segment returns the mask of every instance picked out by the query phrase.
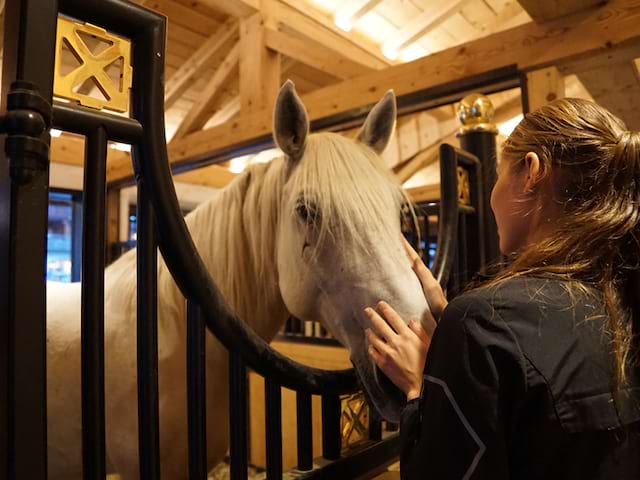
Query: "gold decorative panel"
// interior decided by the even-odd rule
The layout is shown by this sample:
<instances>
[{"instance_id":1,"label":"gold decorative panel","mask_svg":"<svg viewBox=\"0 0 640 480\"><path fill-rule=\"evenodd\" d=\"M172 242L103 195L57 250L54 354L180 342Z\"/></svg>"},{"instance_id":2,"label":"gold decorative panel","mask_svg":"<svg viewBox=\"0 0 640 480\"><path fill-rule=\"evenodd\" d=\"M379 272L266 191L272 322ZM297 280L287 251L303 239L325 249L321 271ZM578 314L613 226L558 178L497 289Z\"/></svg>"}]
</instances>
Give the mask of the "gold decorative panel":
<instances>
[{"instance_id":1,"label":"gold decorative panel","mask_svg":"<svg viewBox=\"0 0 640 480\"><path fill-rule=\"evenodd\" d=\"M57 26L54 90L55 96L78 101L82 105L97 109L108 109L124 113L129 107L129 95L132 79L131 54L131 43L125 39L112 35L101 28L87 23L82 24L59 16Z\"/></svg>"},{"instance_id":2,"label":"gold decorative panel","mask_svg":"<svg viewBox=\"0 0 640 480\"><path fill-rule=\"evenodd\" d=\"M361 392L342 398L341 430L342 434L342 449L350 447L369 439L369 408L367 404L363 393Z\"/></svg>"},{"instance_id":3,"label":"gold decorative panel","mask_svg":"<svg viewBox=\"0 0 640 480\"><path fill-rule=\"evenodd\" d=\"M457 170L458 196L458 203L465 205L470 205L471 201L470 196L470 190L469 175L468 171L458 165Z\"/></svg>"}]
</instances>

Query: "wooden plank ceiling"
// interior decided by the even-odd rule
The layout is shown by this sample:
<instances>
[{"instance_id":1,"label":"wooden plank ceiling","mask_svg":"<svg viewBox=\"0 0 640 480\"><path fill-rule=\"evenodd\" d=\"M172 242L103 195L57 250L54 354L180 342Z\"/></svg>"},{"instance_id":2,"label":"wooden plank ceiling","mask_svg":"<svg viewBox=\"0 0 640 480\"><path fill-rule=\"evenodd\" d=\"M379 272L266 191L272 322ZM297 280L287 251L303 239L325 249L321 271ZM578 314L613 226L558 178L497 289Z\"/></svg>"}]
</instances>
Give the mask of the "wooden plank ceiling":
<instances>
[{"instance_id":1,"label":"wooden plank ceiling","mask_svg":"<svg viewBox=\"0 0 640 480\"><path fill-rule=\"evenodd\" d=\"M533 21L546 22L592 5L593 1L473 0L134 0L146 7L167 15L169 23L166 63L166 122L170 153L179 151L203 130L214 132L223 124L251 125L269 118L263 114L272 108L278 85L288 78L295 82L298 92L304 96L317 92L329 92L327 88L396 65L434 54ZM577 75L579 87L593 88L593 97L616 111L616 102L627 117L632 115L632 106L606 88L612 83L598 80L600 75L583 70L561 72ZM625 92L637 92L638 64L626 56L617 70L608 72L609 76L623 75ZM450 137L454 112L450 109L432 113L437 124L438 140ZM127 174L128 153L114 152L110 160L109 179L114 180ZM77 145L56 148L53 161L78 164ZM231 176L218 167L209 171L212 185L224 184ZM424 152L421 160L402 170L404 178L420 164L429 163L432 156ZM54 141L61 145L74 140L64 135ZM511 99L501 110L512 112L514 103ZM408 160L398 156L397 163ZM198 183L207 183L199 176Z\"/></svg>"}]
</instances>

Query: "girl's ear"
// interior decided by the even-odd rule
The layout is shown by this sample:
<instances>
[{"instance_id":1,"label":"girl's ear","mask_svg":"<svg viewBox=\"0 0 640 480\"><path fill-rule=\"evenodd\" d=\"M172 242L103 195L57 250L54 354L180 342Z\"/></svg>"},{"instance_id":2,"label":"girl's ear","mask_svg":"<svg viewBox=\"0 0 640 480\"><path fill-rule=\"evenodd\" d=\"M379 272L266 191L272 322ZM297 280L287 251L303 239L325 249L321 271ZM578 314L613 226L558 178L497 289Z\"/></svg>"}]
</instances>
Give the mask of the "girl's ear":
<instances>
[{"instance_id":1,"label":"girl's ear","mask_svg":"<svg viewBox=\"0 0 640 480\"><path fill-rule=\"evenodd\" d=\"M525 157L524 162L524 172L526 175L525 192L533 191L536 186L542 178L542 173L540 160L538 156L535 152L528 152Z\"/></svg>"}]
</instances>

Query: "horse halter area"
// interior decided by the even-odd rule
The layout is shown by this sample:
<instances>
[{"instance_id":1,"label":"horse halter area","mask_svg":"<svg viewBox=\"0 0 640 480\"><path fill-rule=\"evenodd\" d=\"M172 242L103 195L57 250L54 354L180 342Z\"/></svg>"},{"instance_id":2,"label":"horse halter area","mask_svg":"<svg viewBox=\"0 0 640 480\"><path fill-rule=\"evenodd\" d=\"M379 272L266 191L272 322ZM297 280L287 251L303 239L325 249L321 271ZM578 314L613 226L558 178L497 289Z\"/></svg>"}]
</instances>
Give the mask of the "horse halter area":
<instances>
[{"instance_id":1,"label":"horse halter area","mask_svg":"<svg viewBox=\"0 0 640 480\"><path fill-rule=\"evenodd\" d=\"M55 447L48 438L47 339L47 284L44 272L47 255L51 128L84 137L84 176L82 189L81 262L81 434L82 479L113 479L107 449L105 366L105 283L108 189L137 184L135 325L136 339L137 402L130 405L137 418L138 479L160 479L161 459L158 317L159 263L164 262L186 303L186 370L182 375L186 391L186 418L188 471L183 478L206 480L211 469L207 459L206 331L212 333L228 352L228 400L228 479L250 479L253 392L249 387L249 372L265 380L259 408L265 414L261 434L266 479L374 479L398 458L400 445L397 425L384 421L368 403L354 369L327 370L300 363L272 347L232 310L203 261L184 219L171 173L184 172L231 158L230 152L194 155L178 164L171 163L165 136L165 71L168 18L150 9L152 2L132 3L125 0L5 0L3 62L0 171L0 459L0 479L45 480ZM417 221L408 221L405 234L423 248L435 244L429 256L432 273L452 298L488 263L500 257L496 227L488 200L495 178L498 129L493 122L494 107L487 96L515 88L522 92L509 105L528 110L532 92L527 72L538 64L522 66L508 59L490 68L471 68L465 75L397 94L398 113L404 115L457 102L460 121L455 127L460 146L440 141L432 153L439 162L439 188L435 197L418 201ZM361 125L365 103L311 119L312 130L339 130ZM107 160L108 142L131 145L132 173L112 181ZM295 467L282 464L289 437L283 431L283 416L295 416ZM60 73L63 43L80 64L73 79ZM106 39L112 47L96 56L80 40L91 35ZM106 100L98 101L73 86L86 80L94 81ZM301 337L305 323L290 317L283 333ZM109 82L104 70L118 63L119 86ZM253 144L270 145L271 134L255 136ZM284 388L294 392L295 402L285 405ZM321 455L314 454L314 438L321 438ZM399 175L412 159L394 168ZM347 438L355 432L359 440L351 445ZM313 421L320 408L321 425ZM579 51L562 52L567 58ZM555 62L550 56L539 64Z\"/></svg>"}]
</instances>

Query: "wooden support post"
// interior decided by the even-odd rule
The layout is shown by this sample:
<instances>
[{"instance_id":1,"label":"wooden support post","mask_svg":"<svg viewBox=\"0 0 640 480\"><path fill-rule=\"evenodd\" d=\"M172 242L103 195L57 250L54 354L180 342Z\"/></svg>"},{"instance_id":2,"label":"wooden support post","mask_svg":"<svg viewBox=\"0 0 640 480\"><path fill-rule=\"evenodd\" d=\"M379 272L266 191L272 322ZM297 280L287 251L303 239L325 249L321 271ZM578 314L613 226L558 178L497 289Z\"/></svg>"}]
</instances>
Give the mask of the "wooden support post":
<instances>
[{"instance_id":1,"label":"wooden support post","mask_svg":"<svg viewBox=\"0 0 640 480\"><path fill-rule=\"evenodd\" d=\"M280 54L266 48L265 39L265 30L262 15L256 14L241 22L240 29L240 83L241 115L248 115L252 112L264 109L271 111L275 102L280 85Z\"/></svg>"},{"instance_id":2,"label":"wooden support post","mask_svg":"<svg viewBox=\"0 0 640 480\"><path fill-rule=\"evenodd\" d=\"M530 72L527 75L528 110L532 111L552 101L565 96L565 91L564 78L557 68L552 66L547 68Z\"/></svg>"}]
</instances>

